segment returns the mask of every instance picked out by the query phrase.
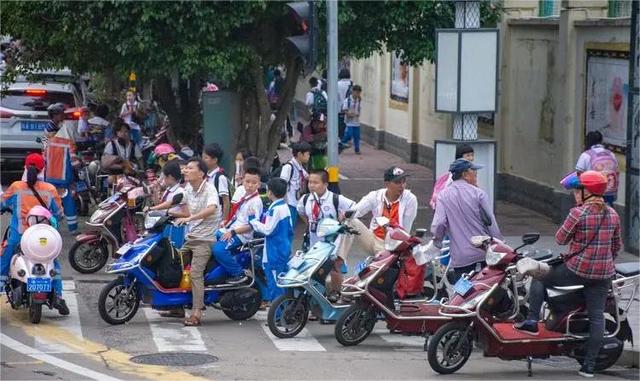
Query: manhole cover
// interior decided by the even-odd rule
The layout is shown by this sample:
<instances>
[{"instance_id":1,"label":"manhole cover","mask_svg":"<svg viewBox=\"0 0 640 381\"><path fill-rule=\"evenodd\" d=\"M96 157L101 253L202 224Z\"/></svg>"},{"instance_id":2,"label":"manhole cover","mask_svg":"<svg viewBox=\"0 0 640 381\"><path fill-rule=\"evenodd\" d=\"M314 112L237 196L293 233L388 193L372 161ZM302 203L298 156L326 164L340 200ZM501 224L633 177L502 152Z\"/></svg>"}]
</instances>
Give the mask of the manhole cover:
<instances>
[{"instance_id":1,"label":"manhole cover","mask_svg":"<svg viewBox=\"0 0 640 381\"><path fill-rule=\"evenodd\" d=\"M135 356L130 359L131 362L149 365L180 366L192 366L203 365L209 363L215 362L219 359L214 356L206 354L198 353L168 352L158 353Z\"/></svg>"}]
</instances>

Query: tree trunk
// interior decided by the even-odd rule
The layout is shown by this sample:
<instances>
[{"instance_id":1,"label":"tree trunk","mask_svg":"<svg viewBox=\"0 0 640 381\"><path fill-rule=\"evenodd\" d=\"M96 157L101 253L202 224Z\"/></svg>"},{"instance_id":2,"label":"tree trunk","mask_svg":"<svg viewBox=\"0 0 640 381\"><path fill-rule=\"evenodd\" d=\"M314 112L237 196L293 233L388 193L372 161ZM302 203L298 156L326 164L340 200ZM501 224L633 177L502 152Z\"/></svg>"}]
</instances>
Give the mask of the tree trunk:
<instances>
[{"instance_id":1,"label":"tree trunk","mask_svg":"<svg viewBox=\"0 0 640 381\"><path fill-rule=\"evenodd\" d=\"M195 147L201 133L202 118L201 117L201 110L199 101L200 89L195 80L188 81L186 80L179 80L175 93L172 84L172 80L169 78L157 78L155 89L161 107L167 114L171 124L169 139L172 144L178 140L193 147Z\"/></svg>"}]
</instances>

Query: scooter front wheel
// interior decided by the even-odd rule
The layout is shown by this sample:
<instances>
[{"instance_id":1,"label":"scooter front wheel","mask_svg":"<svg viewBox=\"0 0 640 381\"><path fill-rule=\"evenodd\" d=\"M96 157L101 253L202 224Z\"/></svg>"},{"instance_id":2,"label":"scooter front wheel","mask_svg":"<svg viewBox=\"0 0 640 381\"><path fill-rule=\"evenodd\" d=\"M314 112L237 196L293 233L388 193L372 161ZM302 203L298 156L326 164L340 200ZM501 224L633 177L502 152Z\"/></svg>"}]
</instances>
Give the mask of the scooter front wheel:
<instances>
[{"instance_id":1,"label":"scooter front wheel","mask_svg":"<svg viewBox=\"0 0 640 381\"><path fill-rule=\"evenodd\" d=\"M89 242L83 242L81 241L75 242L69 252L69 261L72 268L78 272L85 274L94 273L100 270L106 263L109 257L108 248L102 239L97 241Z\"/></svg>"},{"instance_id":2,"label":"scooter front wheel","mask_svg":"<svg viewBox=\"0 0 640 381\"><path fill-rule=\"evenodd\" d=\"M134 317L139 307L140 302L137 291L136 286L128 288L125 286L123 277L118 277L105 286L99 295L98 306L101 318L106 322L112 325L116 325L123 324Z\"/></svg>"},{"instance_id":3,"label":"scooter front wheel","mask_svg":"<svg viewBox=\"0 0 640 381\"><path fill-rule=\"evenodd\" d=\"M366 339L372 331L377 320L377 313L374 307L361 303L356 303L348 308L340 317L336 323L335 328L335 336L338 342L344 346L353 346L357 345Z\"/></svg>"},{"instance_id":4,"label":"scooter front wheel","mask_svg":"<svg viewBox=\"0 0 640 381\"><path fill-rule=\"evenodd\" d=\"M284 294L273 301L268 312L268 326L271 332L278 338L290 338L294 337L302 331L308 321L309 311L308 305L303 298L297 298L292 295Z\"/></svg>"},{"instance_id":5,"label":"scooter front wheel","mask_svg":"<svg viewBox=\"0 0 640 381\"><path fill-rule=\"evenodd\" d=\"M473 340L471 336L467 331L469 327L464 324L456 322L450 322L438 329L434 335L429 339L427 359L432 369L438 373L443 374L451 374L462 368L469 358L473 348Z\"/></svg>"}]
</instances>

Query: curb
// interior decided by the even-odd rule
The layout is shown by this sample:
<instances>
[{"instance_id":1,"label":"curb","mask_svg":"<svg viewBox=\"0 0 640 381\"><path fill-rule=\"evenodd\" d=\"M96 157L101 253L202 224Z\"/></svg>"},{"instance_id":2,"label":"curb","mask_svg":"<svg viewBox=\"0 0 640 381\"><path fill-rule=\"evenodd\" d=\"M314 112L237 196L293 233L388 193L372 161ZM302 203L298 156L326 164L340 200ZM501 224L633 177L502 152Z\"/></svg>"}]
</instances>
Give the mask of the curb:
<instances>
[{"instance_id":1,"label":"curb","mask_svg":"<svg viewBox=\"0 0 640 381\"><path fill-rule=\"evenodd\" d=\"M617 365L630 368L639 368L640 358L640 352L635 347L632 349L624 349L622 354L616 364Z\"/></svg>"}]
</instances>

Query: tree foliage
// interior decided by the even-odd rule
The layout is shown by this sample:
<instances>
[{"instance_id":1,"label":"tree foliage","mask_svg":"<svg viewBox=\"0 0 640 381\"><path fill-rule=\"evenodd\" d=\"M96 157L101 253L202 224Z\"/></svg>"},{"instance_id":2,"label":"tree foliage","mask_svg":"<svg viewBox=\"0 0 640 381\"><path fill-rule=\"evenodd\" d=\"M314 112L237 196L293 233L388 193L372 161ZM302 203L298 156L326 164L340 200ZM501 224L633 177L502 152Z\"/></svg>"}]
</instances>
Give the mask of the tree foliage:
<instances>
[{"instance_id":1,"label":"tree foliage","mask_svg":"<svg viewBox=\"0 0 640 381\"><path fill-rule=\"evenodd\" d=\"M25 47L18 56L12 57L9 73L34 71L38 69L68 67L77 72L110 73L123 78L133 69L140 77L154 79L158 96L180 135L188 140L196 135L201 123L199 92L204 81L210 78L241 94L243 128L240 145L248 146L268 163L277 147L279 127L283 123L292 101L301 67L300 63L285 46L284 39L293 32L294 28L282 2L260 1L169 1L158 2L100 1L73 2L41 1L3 2L0 17L2 32L22 40ZM398 50L403 60L413 65L433 59L435 29L453 26L453 3L445 1L341 1L339 7L340 54L361 58L386 50ZM270 120L271 111L264 93L263 78L264 68L284 65L288 76L275 122ZM500 7L487 2L483 7L483 18L490 22L500 15ZM325 35L325 4L318 1L321 36ZM324 38L319 38L321 45L320 57L324 57Z\"/></svg>"}]
</instances>

